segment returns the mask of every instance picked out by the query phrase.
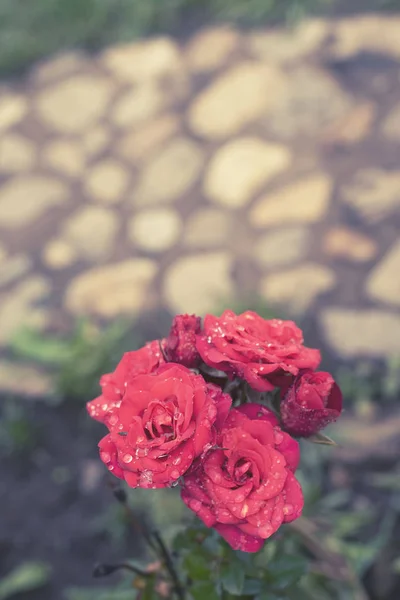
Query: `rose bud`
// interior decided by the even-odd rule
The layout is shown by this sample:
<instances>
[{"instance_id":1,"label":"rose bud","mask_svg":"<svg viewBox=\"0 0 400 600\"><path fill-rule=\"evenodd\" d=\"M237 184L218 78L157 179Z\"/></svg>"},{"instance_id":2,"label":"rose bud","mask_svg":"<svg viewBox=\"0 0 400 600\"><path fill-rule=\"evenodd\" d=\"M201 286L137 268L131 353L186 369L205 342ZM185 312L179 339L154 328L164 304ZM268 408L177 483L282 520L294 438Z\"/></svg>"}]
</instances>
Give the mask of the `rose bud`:
<instances>
[{"instance_id":1,"label":"rose bud","mask_svg":"<svg viewBox=\"0 0 400 600\"><path fill-rule=\"evenodd\" d=\"M295 378L293 383L284 394L280 406L281 420L285 430L292 435L300 437L308 437L316 433L338 419L342 410L342 392L330 374L326 372L316 372L308 371Z\"/></svg>"},{"instance_id":2,"label":"rose bud","mask_svg":"<svg viewBox=\"0 0 400 600\"><path fill-rule=\"evenodd\" d=\"M218 441L218 447L210 450L204 457L198 468L185 477L181 495L184 502L203 521L206 526L215 528L233 549L248 552L258 552L262 547L266 539L273 535L283 523L291 522L300 516L303 506L303 497L301 487L294 475L300 458L298 442L281 430L274 414L264 406L256 403L250 403L231 410L221 431Z\"/></svg>"},{"instance_id":3,"label":"rose bud","mask_svg":"<svg viewBox=\"0 0 400 600\"><path fill-rule=\"evenodd\" d=\"M261 392L273 390L284 375L297 376L301 370L317 368L321 359L319 350L308 348L303 345L303 334L293 321L286 321L278 319L265 320L255 312L247 311L239 315L230 310L226 310L219 318L208 314L204 320L202 333L197 337L197 347L203 361L209 366L227 373L231 378L238 377L245 379L253 389Z\"/></svg>"},{"instance_id":4,"label":"rose bud","mask_svg":"<svg viewBox=\"0 0 400 600\"><path fill-rule=\"evenodd\" d=\"M181 364L189 368L193 368L197 366L201 359L196 346L196 335L200 333L201 327L201 321L200 317L185 314L176 316L173 320L170 332L167 338L163 350L168 361Z\"/></svg>"}]
</instances>

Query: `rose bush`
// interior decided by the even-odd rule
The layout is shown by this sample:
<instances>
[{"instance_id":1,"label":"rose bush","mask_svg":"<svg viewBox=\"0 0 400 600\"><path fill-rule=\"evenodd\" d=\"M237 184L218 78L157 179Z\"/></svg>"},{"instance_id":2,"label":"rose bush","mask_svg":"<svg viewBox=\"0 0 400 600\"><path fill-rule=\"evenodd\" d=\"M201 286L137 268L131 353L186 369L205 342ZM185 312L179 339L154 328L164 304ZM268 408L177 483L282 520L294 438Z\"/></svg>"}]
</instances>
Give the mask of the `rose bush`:
<instances>
[{"instance_id":1,"label":"rose bush","mask_svg":"<svg viewBox=\"0 0 400 600\"><path fill-rule=\"evenodd\" d=\"M174 484L190 467L195 459L203 454L207 448L216 442L217 433L228 413L232 400L218 388L205 382L201 376L195 375L184 366L173 364L163 365L151 373L138 375L130 380L120 401L108 410L105 420L110 432L99 444L101 459L115 475L125 480L130 487L159 488Z\"/></svg>"},{"instance_id":2,"label":"rose bush","mask_svg":"<svg viewBox=\"0 0 400 600\"><path fill-rule=\"evenodd\" d=\"M342 408L342 394L339 387L335 382L331 374L327 372L316 372L308 371L297 377L289 388L283 391L283 397L280 407L282 423L286 431L296 436L307 437L316 433L339 418Z\"/></svg>"},{"instance_id":3,"label":"rose bush","mask_svg":"<svg viewBox=\"0 0 400 600\"><path fill-rule=\"evenodd\" d=\"M274 414L262 405L252 403L231 410L219 437L219 449L210 450L196 469L186 477L181 495L184 502L209 527L214 527L228 542L233 548L248 552L257 552L263 545L265 540L275 533L282 523L291 521L300 516L303 506L303 498L301 488L294 476L300 456L298 443L280 429L278 421Z\"/></svg>"},{"instance_id":4,"label":"rose bush","mask_svg":"<svg viewBox=\"0 0 400 600\"><path fill-rule=\"evenodd\" d=\"M202 334L197 337L197 348L202 358L207 365L225 372L231 377L239 377L245 379L254 390L261 391L270 391L276 386L276 382L285 374L297 375L302 369L316 369L321 359L319 350L307 348L303 344L303 336L301 330L291 321L285 321L277 319L265 320L251 310L238 315L227 309L220 318L210 315L205 316Z\"/></svg>"},{"instance_id":5,"label":"rose bush","mask_svg":"<svg viewBox=\"0 0 400 600\"><path fill-rule=\"evenodd\" d=\"M321 360L320 351L304 346L302 332L292 321L266 320L250 310L238 315L226 310L220 318L207 314L203 323L194 315L177 315L167 338L150 342L139 350L125 354L114 372L101 377L102 394L87 405L90 416L104 424L110 432L99 442L100 457L112 473L132 487L159 488L180 484L182 500L207 526L215 529L234 548L249 552L256 552L280 526L299 517L303 507L302 490L294 475L300 459L299 443L290 436L308 437L339 417L342 406L341 392L329 373L315 372ZM268 393L278 387L281 393L272 395ZM255 393L260 401L253 402Z\"/></svg>"}]
</instances>

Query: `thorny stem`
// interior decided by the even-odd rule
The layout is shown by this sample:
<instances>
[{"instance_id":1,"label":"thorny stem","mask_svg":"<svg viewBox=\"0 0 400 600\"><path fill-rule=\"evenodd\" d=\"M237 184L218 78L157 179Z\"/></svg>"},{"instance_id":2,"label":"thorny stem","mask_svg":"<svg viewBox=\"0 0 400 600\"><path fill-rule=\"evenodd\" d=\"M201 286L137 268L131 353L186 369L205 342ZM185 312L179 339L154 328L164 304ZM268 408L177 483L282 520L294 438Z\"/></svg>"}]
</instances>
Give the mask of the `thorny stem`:
<instances>
[{"instance_id":1,"label":"thorny stem","mask_svg":"<svg viewBox=\"0 0 400 600\"><path fill-rule=\"evenodd\" d=\"M185 600L185 593L175 568L173 561L167 548L165 544L158 531L154 530L153 535L156 540L162 556L166 568L170 576L173 583L176 594L179 600Z\"/></svg>"}]
</instances>

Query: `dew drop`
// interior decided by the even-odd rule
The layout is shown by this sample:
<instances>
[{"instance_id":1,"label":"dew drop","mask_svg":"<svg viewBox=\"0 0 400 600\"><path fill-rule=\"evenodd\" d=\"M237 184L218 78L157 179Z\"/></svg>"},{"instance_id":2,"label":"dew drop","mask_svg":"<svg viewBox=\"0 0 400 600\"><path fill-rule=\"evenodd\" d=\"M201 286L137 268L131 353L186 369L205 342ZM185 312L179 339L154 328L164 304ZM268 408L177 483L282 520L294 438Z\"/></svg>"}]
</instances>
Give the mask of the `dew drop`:
<instances>
[{"instance_id":1,"label":"dew drop","mask_svg":"<svg viewBox=\"0 0 400 600\"><path fill-rule=\"evenodd\" d=\"M173 465L179 465L181 463L182 459L181 457L178 457L173 460Z\"/></svg>"},{"instance_id":2,"label":"dew drop","mask_svg":"<svg viewBox=\"0 0 400 600\"><path fill-rule=\"evenodd\" d=\"M276 432L274 437L275 441L275 444L278 445L282 443L284 438L283 434L279 432Z\"/></svg>"},{"instance_id":3,"label":"dew drop","mask_svg":"<svg viewBox=\"0 0 400 600\"><path fill-rule=\"evenodd\" d=\"M172 479L179 479L180 475L180 472L177 470L173 470L172 472L171 470L171 475Z\"/></svg>"},{"instance_id":4,"label":"dew drop","mask_svg":"<svg viewBox=\"0 0 400 600\"><path fill-rule=\"evenodd\" d=\"M122 459L126 464L128 464L133 461L133 456L130 454L125 454Z\"/></svg>"},{"instance_id":5,"label":"dew drop","mask_svg":"<svg viewBox=\"0 0 400 600\"><path fill-rule=\"evenodd\" d=\"M100 456L103 462L107 464L108 463L111 461L111 455L107 452L100 452Z\"/></svg>"},{"instance_id":6,"label":"dew drop","mask_svg":"<svg viewBox=\"0 0 400 600\"><path fill-rule=\"evenodd\" d=\"M107 411L109 407L108 408L108 403L107 405L106 403L102 405L102 409L103 411Z\"/></svg>"},{"instance_id":7,"label":"dew drop","mask_svg":"<svg viewBox=\"0 0 400 600\"><path fill-rule=\"evenodd\" d=\"M109 424L112 426L116 425L118 421L118 416L114 414L110 416L108 420L109 420Z\"/></svg>"},{"instance_id":8,"label":"dew drop","mask_svg":"<svg viewBox=\"0 0 400 600\"><path fill-rule=\"evenodd\" d=\"M291 515L293 513L294 509L293 505L289 504L288 504L284 506L282 510L284 515Z\"/></svg>"}]
</instances>

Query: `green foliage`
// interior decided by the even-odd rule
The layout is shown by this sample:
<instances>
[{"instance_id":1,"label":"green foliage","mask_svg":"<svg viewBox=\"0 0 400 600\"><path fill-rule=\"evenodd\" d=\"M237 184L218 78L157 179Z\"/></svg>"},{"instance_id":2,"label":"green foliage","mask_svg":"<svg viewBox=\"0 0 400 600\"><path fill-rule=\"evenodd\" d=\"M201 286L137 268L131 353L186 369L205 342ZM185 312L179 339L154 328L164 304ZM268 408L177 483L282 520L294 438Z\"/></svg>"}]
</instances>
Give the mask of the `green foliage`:
<instances>
[{"instance_id":1,"label":"green foliage","mask_svg":"<svg viewBox=\"0 0 400 600\"><path fill-rule=\"evenodd\" d=\"M30 450L35 445L37 438L37 431L27 416L23 406L20 401L11 398L7 398L1 402L0 435L0 451L4 454L10 455L13 454L21 454Z\"/></svg>"},{"instance_id":2,"label":"green foliage","mask_svg":"<svg viewBox=\"0 0 400 600\"><path fill-rule=\"evenodd\" d=\"M110 44L131 40L139 36L162 31L173 32L184 28L186 20L201 22L213 19L238 22L244 24L258 24L279 19L294 20L315 10L322 9L331 0L245 0L162 0L69 0L65 2L58 0L42 0L35 2L24 0L1 0L0 5L0 74L12 73L29 66L32 62L64 49L78 47L94 49Z\"/></svg>"},{"instance_id":3,"label":"green foliage","mask_svg":"<svg viewBox=\"0 0 400 600\"><path fill-rule=\"evenodd\" d=\"M80 320L76 324L71 334L65 338L45 336L37 332L25 329L18 331L11 343L11 349L17 357L33 360L46 366L54 372L54 389L56 396L61 400L68 399L72 400L85 401L97 395L99 389L98 385L99 377L113 369L124 351L139 346L133 335L133 328L120 319L102 330L86 320Z\"/></svg>"},{"instance_id":4,"label":"green foliage","mask_svg":"<svg viewBox=\"0 0 400 600\"><path fill-rule=\"evenodd\" d=\"M5 600L16 594L32 591L42 587L47 584L50 578L51 571L49 566L45 563L39 562L25 562L0 580L0 600Z\"/></svg>"}]
</instances>

